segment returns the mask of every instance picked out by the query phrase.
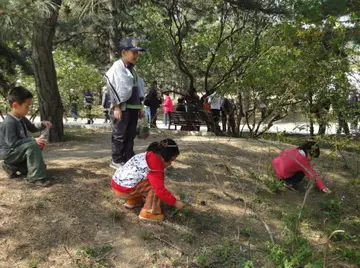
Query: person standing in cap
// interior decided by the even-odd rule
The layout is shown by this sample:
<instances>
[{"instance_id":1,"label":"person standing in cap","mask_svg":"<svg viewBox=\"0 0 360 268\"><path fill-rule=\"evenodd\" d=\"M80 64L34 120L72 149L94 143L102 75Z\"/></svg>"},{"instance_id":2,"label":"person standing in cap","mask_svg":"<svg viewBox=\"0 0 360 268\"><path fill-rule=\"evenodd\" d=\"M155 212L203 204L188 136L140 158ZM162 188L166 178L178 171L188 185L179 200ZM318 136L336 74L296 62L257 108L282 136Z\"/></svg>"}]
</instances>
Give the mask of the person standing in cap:
<instances>
[{"instance_id":1,"label":"person standing in cap","mask_svg":"<svg viewBox=\"0 0 360 268\"><path fill-rule=\"evenodd\" d=\"M114 63L104 76L110 93L112 107L111 112L113 116L112 145L112 160L109 167L116 169L125 164L134 154L133 146L136 135L136 130L138 119L144 116L143 106L142 102L144 98L144 83L138 74L134 67L140 51L145 51L145 49L137 46L134 39L130 38L124 38L120 43L121 59Z\"/></svg>"}]
</instances>

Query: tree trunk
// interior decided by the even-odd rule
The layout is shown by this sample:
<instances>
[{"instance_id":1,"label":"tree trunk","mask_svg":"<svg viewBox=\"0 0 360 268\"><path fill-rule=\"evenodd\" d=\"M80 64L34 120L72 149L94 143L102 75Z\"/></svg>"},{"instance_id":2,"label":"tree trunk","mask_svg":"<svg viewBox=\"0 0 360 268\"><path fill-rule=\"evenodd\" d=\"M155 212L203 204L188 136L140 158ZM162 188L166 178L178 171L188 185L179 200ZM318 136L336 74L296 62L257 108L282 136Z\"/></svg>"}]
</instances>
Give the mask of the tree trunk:
<instances>
[{"instance_id":1,"label":"tree trunk","mask_svg":"<svg viewBox=\"0 0 360 268\"><path fill-rule=\"evenodd\" d=\"M110 22L109 29L109 58L111 63L113 63L117 59L116 55L117 47L116 40L117 42L116 27L117 29L116 13L117 12L115 7L114 0L108 0L109 18L109 24Z\"/></svg>"},{"instance_id":2,"label":"tree trunk","mask_svg":"<svg viewBox=\"0 0 360 268\"><path fill-rule=\"evenodd\" d=\"M33 62L35 79L39 101L39 107L41 119L53 122L53 127L50 132L49 140L55 142L62 141L64 132L62 119L63 117L63 107L57 84L56 70L55 69L52 52L53 50L53 40L60 7L63 0L52 0L52 5L57 5L56 8L49 7L49 15L45 17L41 17L40 13L34 16L34 21L32 41L32 58Z\"/></svg>"},{"instance_id":3,"label":"tree trunk","mask_svg":"<svg viewBox=\"0 0 360 268\"><path fill-rule=\"evenodd\" d=\"M311 91L310 90L308 94L309 106L309 116L310 132L310 136L313 137L314 135L314 123L312 115L313 105L313 95Z\"/></svg>"},{"instance_id":4,"label":"tree trunk","mask_svg":"<svg viewBox=\"0 0 360 268\"><path fill-rule=\"evenodd\" d=\"M242 95L240 89L238 89L237 92L236 110L236 131L235 131L238 136L240 134L241 120L244 114L243 110Z\"/></svg>"}]
</instances>

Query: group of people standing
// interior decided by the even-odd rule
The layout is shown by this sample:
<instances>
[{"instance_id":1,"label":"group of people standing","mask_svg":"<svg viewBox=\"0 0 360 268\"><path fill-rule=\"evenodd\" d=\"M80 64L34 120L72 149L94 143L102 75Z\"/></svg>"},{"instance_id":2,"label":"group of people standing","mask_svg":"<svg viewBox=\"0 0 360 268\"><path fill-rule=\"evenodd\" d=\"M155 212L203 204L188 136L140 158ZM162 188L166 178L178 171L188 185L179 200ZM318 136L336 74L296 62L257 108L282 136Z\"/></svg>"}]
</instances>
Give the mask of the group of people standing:
<instances>
[{"instance_id":1,"label":"group of people standing","mask_svg":"<svg viewBox=\"0 0 360 268\"><path fill-rule=\"evenodd\" d=\"M209 95L205 95L194 104L194 103L187 101L185 97L179 97L175 106L168 92L161 93L157 87L157 83L155 80L151 85L149 91L144 100L146 118L150 124L150 127L157 127L158 110L162 105L163 113L163 122L166 127L169 123L169 113L174 111L179 112L187 112L202 111L210 113L213 119L214 126L208 126L208 131L220 132L220 121L221 123L223 132L235 133L235 105L232 100L223 97L215 91L215 92ZM161 97L163 93L164 98Z\"/></svg>"},{"instance_id":2,"label":"group of people standing","mask_svg":"<svg viewBox=\"0 0 360 268\"><path fill-rule=\"evenodd\" d=\"M174 106L171 98L168 91L166 91L163 93L160 92L157 86L157 82L153 81L150 88L148 93L145 97L144 101L146 118L150 124L150 127L154 128L157 127L157 122L156 124L157 119L158 107L159 109L162 105L164 115L163 120L165 126L168 124L169 120L169 112L173 112L174 110ZM161 97L162 93L164 96L164 98Z\"/></svg>"}]
</instances>

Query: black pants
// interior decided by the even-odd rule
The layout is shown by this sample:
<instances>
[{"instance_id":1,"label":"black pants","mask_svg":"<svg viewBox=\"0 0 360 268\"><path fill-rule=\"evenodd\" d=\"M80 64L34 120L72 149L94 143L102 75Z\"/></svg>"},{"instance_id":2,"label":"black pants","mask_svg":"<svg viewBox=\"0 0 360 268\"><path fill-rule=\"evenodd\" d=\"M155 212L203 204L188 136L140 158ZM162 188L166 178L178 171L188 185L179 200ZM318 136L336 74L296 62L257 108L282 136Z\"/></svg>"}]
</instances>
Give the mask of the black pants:
<instances>
[{"instance_id":1,"label":"black pants","mask_svg":"<svg viewBox=\"0 0 360 268\"><path fill-rule=\"evenodd\" d=\"M214 133L218 133L221 132L220 125L219 127L220 117L220 110L215 109L211 109L211 113L214 123L213 127L212 125L212 130Z\"/></svg>"},{"instance_id":2,"label":"black pants","mask_svg":"<svg viewBox=\"0 0 360 268\"><path fill-rule=\"evenodd\" d=\"M150 106L151 123L150 125L153 127L156 127L157 115L157 109L156 105L155 107Z\"/></svg>"},{"instance_id":3,"label":"black pants","mask_svg":"<svg viewBox=\"0 0 360 268\"><path fill-rule=\"evenodd\" d=\"M286 179L285 182L288 184L296 184L302 181L302 180L305 176L304 172L300 171L297 172L292 176Z\"/></svg>"},{"instance_id":4,"label":"black pants","mask_svg":"<svg viewBox=\"0 0 360 268\"><path fill-rule=\"evenodd\" d=\"M105 121L104 122L106 123L111 120L109 113L109 111L108 110L104 110L104 115Z\"/></svg>"},{"instance_id":5,"label":"black pants","mask_svg":"<svg viewBox=\"0 0 360 268\"><path fill-rule=\"evenodd\" d=\"M138 119L139 111L138 109L128 109L122 112L122 119L118 120L114 119L114 123L112 133L112 158L113 162L118 163L127 162L135 154L133 149L134 145L134 140L136 136L136 131Z\"/></svg>"},{"instance_id":6,"label":"black pants","mask_svg":"<svg viewBox=\"0 0 360 268\"><path fill-rule=\"evenodd\" d=\"M337 133L338 135L342 133L342 131L347 135L351 134L350 133L350 131L347 123L342 113L339 113L338 116L338 126Z\"/></svg>"}]
</instances>

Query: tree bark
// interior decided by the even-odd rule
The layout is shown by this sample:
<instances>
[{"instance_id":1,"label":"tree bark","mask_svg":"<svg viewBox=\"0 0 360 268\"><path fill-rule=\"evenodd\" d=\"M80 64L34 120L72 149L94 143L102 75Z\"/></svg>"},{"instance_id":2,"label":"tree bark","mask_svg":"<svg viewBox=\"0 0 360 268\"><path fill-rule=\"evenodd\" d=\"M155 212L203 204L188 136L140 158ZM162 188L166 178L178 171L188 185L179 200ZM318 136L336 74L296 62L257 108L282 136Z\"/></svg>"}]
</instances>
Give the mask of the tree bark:
<instances>
[{"instance_id":1,"label":"tree bark","mask_svg":"<svg viewBox=\"0 0 360 268\"><path fill-rule=\"evenodd\" d=\"M237 91L236 112L236 134L238 135L240 134L241 120L244 115L243 108L243 101L242 94L239 88Z\"/></svg>"},{"instance_id":2,"label":"tree bark","mask_svg":"<svg viewBox=\"0 0 360 268\"><path fill-rule=\"evenodd\" d=\"M313 96L312 91L309 91L308 95L309 107L309 116L310 132L310 136L313 137L314 135L314 122L313 120L311 111L313 110Z\"/></svg>"},{"instance_id":3,"label":"tree bark","mask_svg":"<svg viewBox=\"0 0 360 268\"><path fill-rule=\"evenodd\" d=\"M62 120L63 116L63 107L57 83L57 77L52 53L53 49L53 40L60 7L62 3L62 0L52 0L50 3L56 7L49 7L49 14L45 17L41 17L40 14L36 14L34 20L32 43L32 58L34 69L34 73L39 101L39 107L41 120L46 120L53 123L53 127L50 132L49 140L53 142L62 141L64 133Z\"/></svg>"},{"instance_id":4,"label":"tree bark","mask_svg":"<svg viewBox=\"0 0 360 268\"><path fill-rule=\"evenodd\" d=\"M110 22L109 29L109 59L112 64L117 58L116 54L117 48L117 33L116 35L117 22L115 18L116 18L116 10L114 0L108 0L109 18L109 24Z\"/></svg>"}]
</instances>

